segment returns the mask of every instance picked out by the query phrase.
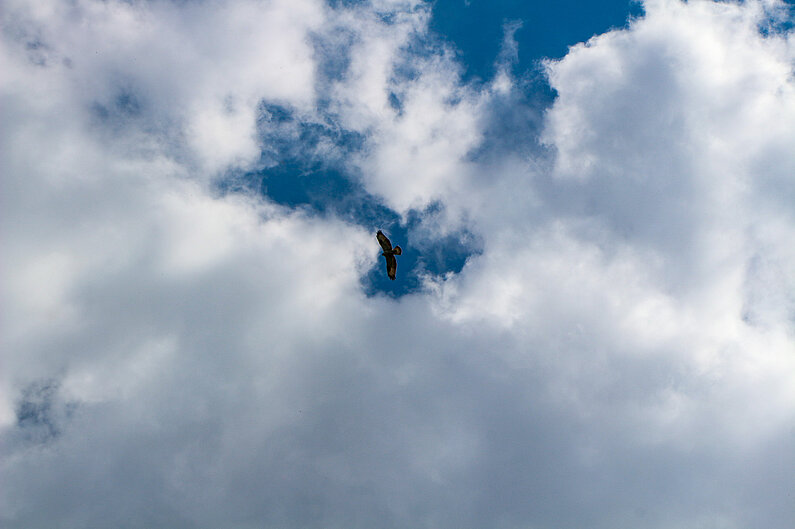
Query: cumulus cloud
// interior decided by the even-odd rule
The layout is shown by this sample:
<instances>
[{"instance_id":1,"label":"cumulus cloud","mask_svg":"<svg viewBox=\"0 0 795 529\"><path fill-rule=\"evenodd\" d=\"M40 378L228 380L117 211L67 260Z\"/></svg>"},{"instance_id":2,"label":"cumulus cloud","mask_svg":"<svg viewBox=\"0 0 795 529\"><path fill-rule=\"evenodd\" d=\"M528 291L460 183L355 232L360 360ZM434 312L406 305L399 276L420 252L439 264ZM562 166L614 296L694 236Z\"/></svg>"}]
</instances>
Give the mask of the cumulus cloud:
<instances>
[{"instance_id":1,"label":"cumulus cloud","mask_svg":"<svg viewBox=\"0 0 795 529\"><path fill-rule=\"evenodd\" d=\"M779 2L647 1L644 17L578 45L545 68L556 97L539 127L521 82L504 67L485 85L463 84L453 54L428 33L429 6L412 1L329 6L320 2L81 2L7 2L2 14L0 105L2 109L2 377L0 381L0 518L5 526L258 527L788 527L792 517L795 386L795 96L792 33L773 29L787 15ZM370 226L277 204L266 196L218 191L227 175L267 163L275 142L295 142L297 124L321 122L364 138L344 164L353 179L399 215L423 218L411 236L426 242L465 227L481 246L459 273L424 277L423 289L397 299L365 295L360 279L379 262ZM318 146L311 156L339 159L332 142ZM503 63L517 50L508 24ZM274 104L292 115L289 123L272 118Z\"/></svg>"}]
</instances>

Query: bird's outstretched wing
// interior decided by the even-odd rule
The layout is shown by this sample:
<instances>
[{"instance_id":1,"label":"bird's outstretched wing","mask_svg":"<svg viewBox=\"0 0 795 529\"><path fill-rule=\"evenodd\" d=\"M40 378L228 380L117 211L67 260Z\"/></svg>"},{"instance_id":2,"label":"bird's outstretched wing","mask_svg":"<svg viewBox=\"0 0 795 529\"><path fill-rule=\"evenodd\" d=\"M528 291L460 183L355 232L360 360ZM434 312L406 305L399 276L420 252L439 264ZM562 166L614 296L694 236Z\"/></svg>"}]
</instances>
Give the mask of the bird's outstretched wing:
<instances>
[{"instance_id":1,"label":"bird's outstretched wing","mask_svg":"<svg viewBox=\"0 0 795 529\"><path fill-rule=\"evenodd\" d=\"M391 254L385 256L386 260L387 273L388 277L392 280L396 280L396 274L397 262L395 256Z\"/></svg>"},{"instance_id":2,"label":"bird's outstretched wing","mask_svg":"<svg viewBox=\"0 0 795 529\"><path fill-rule=\"evenodd\" d=\"M380 245L385 252L389 252L393 249L390 240L383 234L380 229L377 233L377 238Z\"/></svg>"}]
</instances>

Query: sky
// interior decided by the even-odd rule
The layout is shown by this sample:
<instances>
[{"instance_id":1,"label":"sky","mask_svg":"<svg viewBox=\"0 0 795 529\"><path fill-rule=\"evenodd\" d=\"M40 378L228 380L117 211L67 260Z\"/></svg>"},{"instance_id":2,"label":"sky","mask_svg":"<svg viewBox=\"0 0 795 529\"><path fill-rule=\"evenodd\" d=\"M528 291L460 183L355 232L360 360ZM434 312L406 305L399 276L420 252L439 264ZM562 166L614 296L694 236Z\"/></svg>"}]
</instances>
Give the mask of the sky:
<instances>
[{"instance_id":1,"label":"sky","mask_svg":"<svg viewBox=\"0 0 795 529\"><path fill-rule=\"evenodd\" d=\"M3 0L0 25L0 526L11 528L169 528L792 529L795 507L795 43L793 4L777 0L541 2L462 0L229 0L225 1ZM375 233L380 228L402 249L395 282L388 280Z\"/></svg>"}]
</instances>

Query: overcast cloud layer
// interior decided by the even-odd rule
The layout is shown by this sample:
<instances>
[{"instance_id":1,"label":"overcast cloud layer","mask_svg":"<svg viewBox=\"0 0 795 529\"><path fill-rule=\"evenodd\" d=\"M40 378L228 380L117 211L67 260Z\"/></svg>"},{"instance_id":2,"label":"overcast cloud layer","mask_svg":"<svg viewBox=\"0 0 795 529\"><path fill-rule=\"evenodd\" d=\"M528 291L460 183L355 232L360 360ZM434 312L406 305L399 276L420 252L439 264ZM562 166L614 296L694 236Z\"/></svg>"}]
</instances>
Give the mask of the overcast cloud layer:
<instances>
[{"instance_id":1,"label":"overcast cloud layer","mask_svg":"<svg viewBox=\"0 0 795 529\"><path fill-rule=\"evenodd\" d=\"M0 12L1 215L0 521L4 527L339 528L791 528L795 515L795 43L783 2L644 1L645 17L572 47L563 59L543 65L557 98L549 109L532 108L510 66L516 52L511 23L491 81L463 84L454 52L427 32L430 5L408 0L331 7L318 0L199 2L5 1ZM365 296L361 279L380 263L372 226L281 205L253 192L222 193L225 178L275 164L274 145L297 141L299 124L317 124L362 138L354 152L332 141L318 141L309 157L342 163L350 178L399 215L421 218L408 237L417 245L464 232L479 242L460 273L422 276L422 289L401 297ZM275 119L274 107L290 114L289 122Z\"/></svg>"}]
</instances>

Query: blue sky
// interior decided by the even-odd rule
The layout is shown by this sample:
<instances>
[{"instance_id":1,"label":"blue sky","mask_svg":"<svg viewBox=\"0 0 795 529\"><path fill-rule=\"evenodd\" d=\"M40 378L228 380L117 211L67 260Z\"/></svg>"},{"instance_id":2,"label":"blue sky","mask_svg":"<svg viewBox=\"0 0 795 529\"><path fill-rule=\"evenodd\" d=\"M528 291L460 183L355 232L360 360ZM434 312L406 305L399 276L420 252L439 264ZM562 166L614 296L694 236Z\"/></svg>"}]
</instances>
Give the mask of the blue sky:
<instances>
[{"instance_id":1,"label":"blue sky","mask_svg":"<svg viewBox=\"0 0 795 529\"><path fill-rule=\"evenodd\" d=\"M415 52L421 54L433 53L441 43L454 51L464 82L486 83L494 79L503 51L507 32L515 42L517 53L511 65L512 74L523 80L521 88L523 103L537 112L552 103L553 95L543 75L541 61L563 57L570 46L613 28L626 26L631 18L641 13L641 5L636 2L533 2L499 1L489 2L456 0L432 2L428 38L416 46ZM364 138L359 134L337 128L328 123L303 124L299 136L288 141L276 141L270 152L278 164L242 176L249 186L256 187L274 201L293 207L307 207L322 213L333 212L370 228L386 229L392 236L405 241L419 218L416 214L402 219L359 185L355 174L350 174L338 163L312 157L311 152L320 140L330 141L348 153L355 153L363 147ZM422 288L417 273L441 274L460 271L468 256L479 251L476 236L465 231L457 236L451 236L420 246L403 243L406 252L400 260L402 281L394 284L384 278L383 270L373 270L363 279L368 293L386 292L394 296L413 292ZM523 135L523 142L537 142L538 130L527 131L524 120L516 129L508 125L497 131L497 141L504 142L506 137L516 134ZM290 122L295 120L288 109L275 105L263 110L271 115L269 121ZM340 59L328 58L329 70L334 75L340 75Z\"/></svg>"},{"instance_id":2,"label":"blue sky","mask_svg":"<svg viewBox=\"0 0 795 529\"><path fill-rule=\"evenodd\" d=\"M570 0L558 2L528 2L517 0L507 0L485 1L443 0L435 2L431 28L445 39L453 43L458 50L467 75L488 80L494 73L494 61L500 51L506 22L519 21L522 25L515 35L519 51L516 71L521 74L529 74L535 71L539 60L545 58L559 58L566 54L568 47L611 29L625 26L631 16L637 16L641 11L641 3L617 0L594 2L586 2Z\"/></svg>"},{"instance_id":3,"label":"blue sky","mask_svg":"<svg viewBox=\"0 0 795 529\"><path fill-rule=\"evenodd\" d=\"M7 0L0 15L0 186L0 296L0 523L3 527L258 528L494 528L791 529L795 468L795 96L792 4L774 0L605 2L229 0L225 2ZM381 228L402 248L396 282L387 279L375 230Z\"/></svg>"}]
</instances>

